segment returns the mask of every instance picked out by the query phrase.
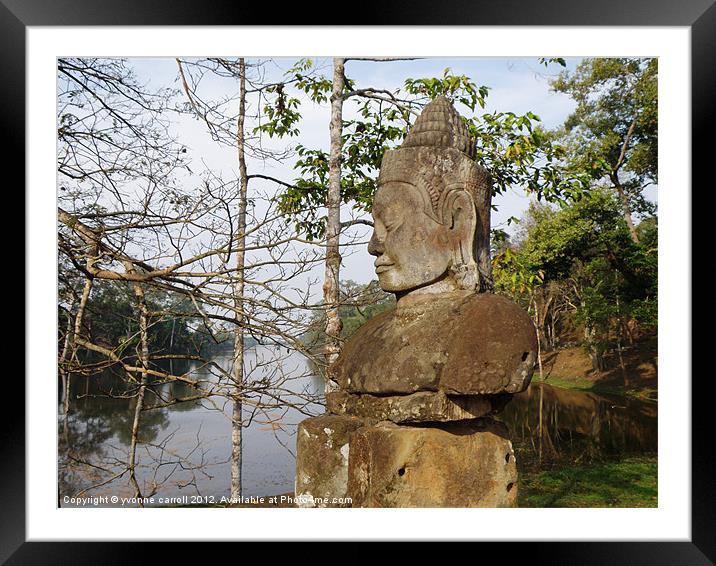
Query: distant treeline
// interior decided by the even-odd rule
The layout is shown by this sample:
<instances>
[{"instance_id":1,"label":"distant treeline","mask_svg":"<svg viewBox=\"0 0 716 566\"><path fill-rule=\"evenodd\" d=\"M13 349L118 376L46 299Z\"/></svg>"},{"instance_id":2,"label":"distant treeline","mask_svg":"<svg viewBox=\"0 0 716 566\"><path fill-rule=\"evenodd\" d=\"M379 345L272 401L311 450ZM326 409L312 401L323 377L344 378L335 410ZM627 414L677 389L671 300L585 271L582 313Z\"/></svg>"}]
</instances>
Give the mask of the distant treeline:
<instances>
[{"instance_id":1,"label":"distant treeline","mask_svg":"<svg viewBox=\"0 0 716 566\"><path fill-rule=\"evenodd\" d=\"M221 330L209 332L192 303L183 296L156 288L148 288L145 299L149 310L148 335L152 356L183 355L209 355L234 351L234 335L232 330ZM131 358L140 343L139 321L137 317L136 300L132 293L132 288L127 282L102 280L94 281L93 291L88 300L82 323L84 333L96 344L114 350ZM59 308L59 329L64 329L67 322L67 311ZM249 335L245 337L245 346L250 349L260 343L257 339Z\"/></svg>"}]
</instances>

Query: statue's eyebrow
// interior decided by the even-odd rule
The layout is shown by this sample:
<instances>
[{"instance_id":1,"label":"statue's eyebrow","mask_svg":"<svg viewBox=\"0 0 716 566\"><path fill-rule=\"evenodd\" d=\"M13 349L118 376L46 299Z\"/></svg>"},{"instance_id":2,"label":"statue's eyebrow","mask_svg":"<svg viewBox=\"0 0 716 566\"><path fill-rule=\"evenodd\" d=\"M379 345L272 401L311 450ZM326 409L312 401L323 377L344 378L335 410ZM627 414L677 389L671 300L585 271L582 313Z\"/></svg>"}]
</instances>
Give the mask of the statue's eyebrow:
<instances>
[{"instance_id":1,"label":"statue's eyebrow","mask_svg":"<svg viewBox=\"0 0 716 566\"><path fill-rule=\"evenodd\" d=\"M386 211L386 206L374 201L371 211L373 215L378 214L382 214Z\"/></svg>"},{"instance_id":2,"label":"statue's eyebrow","mask_svg":"<svg viewBox=\"0 0 716 566\"><path fill-rule=\"evenodd\" d=\"M391 213L395 207L394 205L395 203L391 201L386 201L380 202L382 201L376 199L374 202L372 211L374 213L378 212L382 214Z\"/></svg>"},{"instance_id":3,"label":"statue's eyebrow","mask_svg":"<svg viewBox=\"0 0 716 566\"><path fill-rule=\"evenodd\" d=\"M399 206L395 203L388 203L382 207L380 211L384 217L388 220L402 219L404 209Z\"/></svg>"}]
</instances>

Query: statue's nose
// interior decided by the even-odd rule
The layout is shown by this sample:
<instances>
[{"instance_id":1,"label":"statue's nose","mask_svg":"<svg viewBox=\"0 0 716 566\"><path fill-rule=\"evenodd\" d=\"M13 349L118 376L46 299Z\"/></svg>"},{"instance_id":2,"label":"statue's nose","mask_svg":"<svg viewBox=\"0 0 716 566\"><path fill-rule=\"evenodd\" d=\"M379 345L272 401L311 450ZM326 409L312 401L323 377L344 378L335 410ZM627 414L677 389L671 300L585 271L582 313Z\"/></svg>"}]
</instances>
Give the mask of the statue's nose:
<instances>
[{"instance_id":1,"label":"statue's nose","mask_svg":"<svg viewBox=\"0 0 716 566\"><path fill-rule=\"evenodd\" d=\"M368 244L368 253L374 256L378 256L384 253L383 241L378 238L375 230L372 235Z\"/></svg>"}]
</instances>

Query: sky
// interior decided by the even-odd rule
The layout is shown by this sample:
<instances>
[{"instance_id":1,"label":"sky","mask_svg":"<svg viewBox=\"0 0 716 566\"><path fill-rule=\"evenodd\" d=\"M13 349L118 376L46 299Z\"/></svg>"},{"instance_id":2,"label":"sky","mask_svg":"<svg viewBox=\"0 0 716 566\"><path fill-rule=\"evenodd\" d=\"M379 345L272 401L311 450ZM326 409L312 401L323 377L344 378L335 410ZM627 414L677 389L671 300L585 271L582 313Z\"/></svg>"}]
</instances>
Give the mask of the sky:
<instances>
[{"instance_id":1,"label":"sky","mask_svg":"<svg viewBox=\"0 0 716 566\"><path fill-rule=\"evenodd\" d=\"M488 113L494 111L511 111L519 115L531 111L539 116L544 128L559 127L576 105L567 95L551 92L548 81L563 69L554 63L547 68L534 58L443 58L385 62L349 61L346 65L346 75L355 81L358 88L369 87L391 90L402 87L405 78L439 77L447 67L455 74L466 74L476 84L490 87L485 109L477 108L475 113ZM206 167L229 178L236 175L237 165L235 149L220 146L210 138L202 122L183 116L175 128L181 140L189 149L189 155L193 162L205 163ZM306 147L328 150L330 109L328 103L319 105L303 97L301 107L300 136L289 140L294 144L299 143ZM147 81L151 87L180 87L176 61L169 58L134 58L131 63L141 81ZM514 233L516 226L505 223L509 217L520 217L529 205L531 199L518 189L512 189L492 200L497 209L492 215L492 226ZM345 251L340 278L365 283L375 278L372 257L367 254L367 246L361 243ZM297 176L289 160L284 164L248 159L248 174L266 174L291 183ZM236 91L236 84L216 80L202 85L202 93L207 98L220 98L231 90ZM278 58L265 66L268 78L279 80L283 73L295 63L296 59ZM346 236L365 243L370 236L370 227L354 227ZM329 79L332 75L331 60L318 58L313 60ZM264 141L266 147L285 148L288 139ZM581 59L566 59L568 70L573 70ZM347 103L344 108L344 118L350 118L354 108ZM350 218L351 211L344 207L342 219ZM267 182L261 189L276 190ZM457 108L462 114L469 115L469 109Z\"/></svg>"}]
</instances>

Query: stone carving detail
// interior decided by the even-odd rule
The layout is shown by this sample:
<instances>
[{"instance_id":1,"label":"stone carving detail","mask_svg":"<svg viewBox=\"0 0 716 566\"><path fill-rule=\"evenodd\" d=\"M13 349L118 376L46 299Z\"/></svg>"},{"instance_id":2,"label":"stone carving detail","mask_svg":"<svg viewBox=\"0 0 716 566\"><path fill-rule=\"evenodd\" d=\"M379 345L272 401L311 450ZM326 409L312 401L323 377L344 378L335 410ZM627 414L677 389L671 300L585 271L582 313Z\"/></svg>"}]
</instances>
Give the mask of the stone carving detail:
<instances>
[{"instance_id":1,"label":"stone carving detail","mask_svg":"<svg viewBox=\"0 0 716 566\"><path fill-rule=\"evenodd\" d=\"M481 278L472 277L460 287L471 290L477 286L482 291L490 290L492 285L489 252L491 189L490 175L474 161L475 145L460 117L446 98L439 97L425 108L399 149L386 152L382 162L378 182L379 188L373 208L374 220L379 223L368 251L379 256L384 233L407 215L416 215L413 235L424 236L432 235L433 252L445 250L448 234L452 245L457 237L464 247L452 260L453 271L478 269ZM393 235L386 243L404 247L406 239ZM417 266L426 266L426 258L419 258ZM399 195L400 191L408 192L417 191L412 195ZM425 218L417 213L419 208L424 212ZM456 220L459 226L453 226Z\"/></svg>"},{"instance_id":2,"label":"stone carving detail","mask_svg":"<svg viewBox=\"0 0 716 566\"><path fill-rule=\"evenodd\" d=\"M326 394L326 407L328 412L337 415L349 415L399 423L444 422L472 419L497 413L502 409L511 396L507 395L492 395L488 396L472 395L447 395L442 392L420 392L407 395L385 396L362 394L354 394L339 390Z\"/></svg>"},{"instance_id":3,"label":"stone carving detail","mask_svg":"<svg viewBox=\"0 0 716 566\"><path fill-rule=\"evenodd\" d=\"M515 506L517 490L517 476L514 455L506 428L491 417L502 409L514 393L528 388L537 354L536 332L529 316L507 298L492 294L489 246L491 191L490 175L475 162L476 146L459 115L447 99L440 96L424 108L400 148L386 152L382 162L373 207L374 230L368 246L381 288L397 295L396 308L368 320L346 343L340 356L329 372L342 389L327 395L327 415L304 421L298 431L296 496L352 498L354 506Z\"/></svg>"}]
</instances>

